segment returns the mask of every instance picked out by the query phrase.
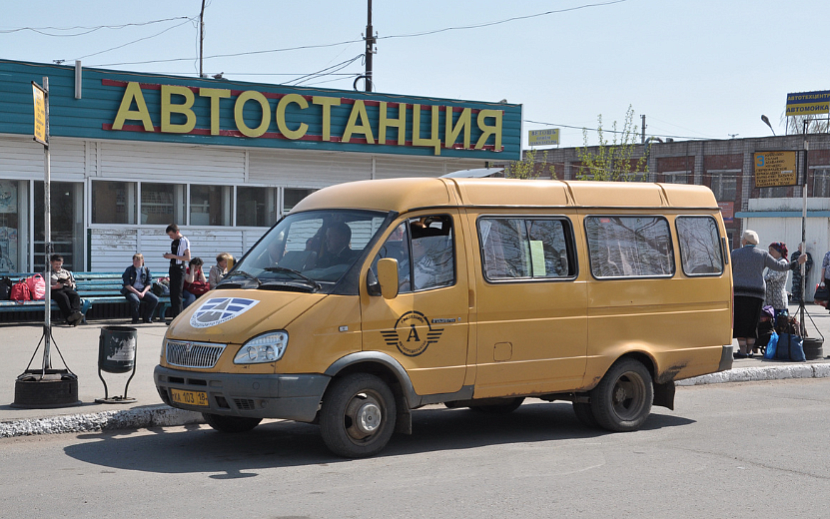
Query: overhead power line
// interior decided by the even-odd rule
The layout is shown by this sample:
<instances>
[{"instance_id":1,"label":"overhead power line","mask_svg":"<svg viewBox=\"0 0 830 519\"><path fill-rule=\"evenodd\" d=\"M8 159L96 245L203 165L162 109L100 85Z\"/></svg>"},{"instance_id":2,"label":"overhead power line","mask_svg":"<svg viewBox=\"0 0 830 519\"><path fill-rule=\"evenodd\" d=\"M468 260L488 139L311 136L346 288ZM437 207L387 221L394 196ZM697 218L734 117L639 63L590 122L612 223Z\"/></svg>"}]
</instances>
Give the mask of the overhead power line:
<instances>
[{"instance_id":1,"label":"overhead power line","mask_svg":"<svg viewBox=\"0 0 830 519\"><path fill-rule=\"evenodd\" d=\"M388 39L412 38L436 34L442 32L477 29L511 22L590 8L606 6L625 2L629 0L613 0L608 2L583 5L565 9L555 10L491 22L465 26L443 28L424 32L376 37L375 40ZM233 57L285 52L333 47L358 43L365 43L365 39L358 39L326 44L307 45L285 48L213 55L204 57L205 60L209 59ZM166 63L192 60L192 58L174 58L174 59L113 63L97 65L103 67L111 66L134 65L157 63Z\"/></svg>"},{"instance_id":2,"label":"overhead power line","mask_svg":"<svg viewBox=\"0 0 830 519\"><path fill-rule=\"evenodd\" d=\"M53 37L73 37L85 35L103 29L117 30L129 27L136 27L178 20L187 19L187 17L177 17L138 23L131 23L118 25L86 26L62 27L44 27L40 28L30 27L24 27L12 29L0 29L0 34L7 34L25 31L30 31L38 33L42 35ZM73 34L49 34L43 31L73 31L76 30L83 30L84 32Z\"/></svg>"},{"instance_id":3,"label":"overhead power line","mask_svg":"<svg viewBox=\"0 0 830 519\"><path fill-rule=\"evenodd\" d=\"M594 131L599 131L600 129L553 123L534 121L525 119L524 122L543 125L569 128L581 130ZM647 133L647 136L696 140L712 140L712 137L694 137L670 135ZM622 134L627 133L623 131L607 129L604 128L600 130L605 133L611 133ZM628 131L633 135L638 135L636 132Z\"/></svg>"}]
</instances>

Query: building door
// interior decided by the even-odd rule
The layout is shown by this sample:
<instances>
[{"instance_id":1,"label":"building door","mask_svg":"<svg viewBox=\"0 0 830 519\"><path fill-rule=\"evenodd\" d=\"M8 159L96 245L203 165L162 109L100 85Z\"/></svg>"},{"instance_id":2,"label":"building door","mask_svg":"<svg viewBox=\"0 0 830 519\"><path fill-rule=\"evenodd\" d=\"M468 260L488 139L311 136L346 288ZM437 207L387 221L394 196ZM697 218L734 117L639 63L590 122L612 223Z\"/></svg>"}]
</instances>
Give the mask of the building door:
<instances>
[{"instance_id":1,"label":"building door","mask_svg":"<svg viewBox=\"0 0 830 519\"><path fill-rule=\"evenodd\" d=\"M75 271L85 271L83 245L83 183L50 182L51 210L51 238L53 245L53 254L60 254L64 259L64 268ZM39 272L43 271L45 267L44 250L44 238L45 234L44 219L44 183L39 181L35 183L34 196L34 221L35 225L34 248L34 271Z\"/></svg>"}]
</instances>

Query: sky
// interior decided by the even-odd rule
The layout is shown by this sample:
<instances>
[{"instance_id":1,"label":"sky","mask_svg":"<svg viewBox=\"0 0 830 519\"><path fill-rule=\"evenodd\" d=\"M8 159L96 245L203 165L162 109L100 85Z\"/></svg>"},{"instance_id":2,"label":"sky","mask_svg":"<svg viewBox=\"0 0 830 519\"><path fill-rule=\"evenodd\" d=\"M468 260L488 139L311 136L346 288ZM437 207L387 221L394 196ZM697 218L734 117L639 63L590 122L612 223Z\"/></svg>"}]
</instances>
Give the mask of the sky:
<instances>
[{"instance_id":1,"label":"sky","mask_svg":"<svg viewBox=\"0 0 830 519\"><path fill-rule=\"evenodd\" d=\"M372 23L379 38L373 58L375 92L487 102L507 101L523 105L523 141L527 143L527 131L560 127L561 147L583 146L586 127L588 144L597 144L598 115L605 130L622 129L629 105L634 110L633 124L640 130L642 114L646 115L646 135L678 140L746 138L785 133L783 117L787 93L830 90L826 27L830 12L828 0L529 0L512 1L480 0L373 0ZM85 67L199 77L199 16L202 0L145 0L137 2L43 0L36 3L6 2L0 20L0 59L50 63L59 59L70 65L79 58ZM206 0L203 71L236 80L352 90L355 77L363 73L364 34L367 22L367 0L321 0L314 2ZM771 120L772 130L760 120L763 113Z\"/></svg>"}]
</instances>

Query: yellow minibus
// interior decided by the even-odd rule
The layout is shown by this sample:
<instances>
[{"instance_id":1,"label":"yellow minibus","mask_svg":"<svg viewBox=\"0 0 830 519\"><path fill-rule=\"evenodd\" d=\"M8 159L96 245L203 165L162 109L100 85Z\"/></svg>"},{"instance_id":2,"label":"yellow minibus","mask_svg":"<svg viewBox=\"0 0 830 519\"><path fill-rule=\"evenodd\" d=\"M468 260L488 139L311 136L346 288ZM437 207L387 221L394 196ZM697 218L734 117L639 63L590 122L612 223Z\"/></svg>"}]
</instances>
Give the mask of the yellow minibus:
<instances>
[{"instance_id":1,"label":"yellow minibus","mask_svg":"<svg viewBox=\"0 0 830 519\"><path fill-rule=\"evenodd\" d=\"M323 189L305 198L251 248L218 286L186 309L168 328L154 377L160 395L170 406L202 412L209 425L222 432L245 432L257 426L263 418L279 418L319 424L324 443L333 453L350 458L378 454L395 432L412 433L411 410L433 403L491 413L509 413L527 398L571 401L577 418L587 426L629 432L643 425L653 405L674 408L674 381L732 368L732 278L725 230L716 200L708 187L671 184L451 178L411 178L347 183Z\"/></svg>"}]
</instances>

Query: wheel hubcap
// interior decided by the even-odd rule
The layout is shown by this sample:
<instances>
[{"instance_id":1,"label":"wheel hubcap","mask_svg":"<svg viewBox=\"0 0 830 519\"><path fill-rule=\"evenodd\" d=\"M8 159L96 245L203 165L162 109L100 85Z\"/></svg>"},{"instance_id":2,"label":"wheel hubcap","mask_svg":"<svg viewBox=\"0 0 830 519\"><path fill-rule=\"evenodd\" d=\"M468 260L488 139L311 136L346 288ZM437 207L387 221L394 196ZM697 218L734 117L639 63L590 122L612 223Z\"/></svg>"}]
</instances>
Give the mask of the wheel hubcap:
<instances>
[{"instance_id":1,"label":"wheel hubcap","mask_svg":"<svg viewBox=\"0 0 830 519\"><path fill-rule=\"evenodd\" d=\"M347 407L346 414L346 428L349 435L354 439L363 440L377 432L381 425L383 417L380 403L377 398L372 395L361 393L354 397Z\"/></svg>"},{"instance_id":2,"label":"wheel hubcap","mask_svg":"<svg viewBox=\"0 0 830 519\"><path fill-rule=\"evenodd\" d=\"M637 417L644 402L645 389L644 382L635 372L624 373L617 381L612 394L614 411L621 419L626 420L633 419Z\"/></svg>"}]
</instances>

